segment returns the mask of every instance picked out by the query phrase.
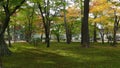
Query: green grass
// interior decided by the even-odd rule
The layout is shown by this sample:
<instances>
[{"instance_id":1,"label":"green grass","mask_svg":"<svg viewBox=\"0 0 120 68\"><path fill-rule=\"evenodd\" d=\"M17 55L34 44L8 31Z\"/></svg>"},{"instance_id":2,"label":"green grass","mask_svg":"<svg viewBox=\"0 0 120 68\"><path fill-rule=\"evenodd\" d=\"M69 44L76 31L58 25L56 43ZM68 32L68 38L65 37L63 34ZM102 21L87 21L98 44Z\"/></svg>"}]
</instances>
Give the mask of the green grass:
<instances>
[{"instance_id":1,"label":"green grass","mask_svg":"<svg viewBox=\"0 0 120 68\"><path fill-rule=\"evenodd\" d=\"M50 48L46 48L46 45L43 43L39 44L39 46L35 47L34 46L27 43L14 43L12 48L11 49L13 53L11 56L2 57L3 61L4 68L120 68L120 48L119 43L117 47L112 47L107 44L105 44L103 45L98 43L94 44L89 48L84 48L80 47L80 43L73 43L69 45L68 45L64 43L52 43Z\"/></svg>"}]
</instances>

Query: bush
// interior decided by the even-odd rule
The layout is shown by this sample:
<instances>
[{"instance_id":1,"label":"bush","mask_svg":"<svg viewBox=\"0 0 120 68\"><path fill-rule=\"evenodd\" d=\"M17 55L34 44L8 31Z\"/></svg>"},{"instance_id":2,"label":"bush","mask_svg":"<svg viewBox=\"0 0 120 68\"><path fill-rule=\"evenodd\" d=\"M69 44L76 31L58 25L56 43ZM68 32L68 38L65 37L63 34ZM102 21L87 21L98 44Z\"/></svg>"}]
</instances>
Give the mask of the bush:
<instances>
[{"instance_id":1,"label":"bush","mask_svg":"<svg viewBox=\"0 0 120 68\"><path fill-rule=\"evenodd\" d=\"M39 38L32 38L32 40L31 41L34 46L37 46L40 41L41 43L41 39Z\"/></svg>"}]
</instances>

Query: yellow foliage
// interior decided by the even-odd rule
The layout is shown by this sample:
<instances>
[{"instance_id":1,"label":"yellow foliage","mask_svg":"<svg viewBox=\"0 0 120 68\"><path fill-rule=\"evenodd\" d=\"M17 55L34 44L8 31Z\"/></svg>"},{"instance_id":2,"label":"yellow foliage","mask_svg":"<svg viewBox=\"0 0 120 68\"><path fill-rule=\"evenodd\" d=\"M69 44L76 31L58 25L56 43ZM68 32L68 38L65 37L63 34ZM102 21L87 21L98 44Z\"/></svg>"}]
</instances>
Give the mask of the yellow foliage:
<instances>
[{"instance_id":1,"label":"yellow foliage","mask_svg":"<svg viewBox=\"0 0 120 68\"><path fill-rule=\"evenodd\" d=\"M67 13L66 16L69 17L76 17L74 18L79 17L80 10L76 8L73 6L74 7L70 7L67 9Z\"/></svg>"},{"instance_id":2,"label":"yellow foliage","mask_svg":"<svg viewBox=\"0 0 120 68\"><path fill-rule=\"evenodd\" d=\"M112 4L108 2L106 1L108 0L93 0L92 3L92 5L90 7L90 12L95 14L100 13L104 11L109 9Z\"/></svg>"},{"instance_id":3,"label":"yellow foliage","mask_svg":"<svg viewBox=\"0 0 120 68\"><path fill-rule=\"evenodd\" d=\"M80 15L80 9L79 9L75 6L71 6L73 7L68 7L66 11L66 15L67 23L70 23L68 24L72 23L71 24L74 23L75 20L76 22L76 20ZM64 12L61 12L61 15L64 16ZM63 17L61 20L64 19Z\"/></svg>"},{"instance_id":4,"label":"yellow foliage","mask_svg":"<svg viewBox=\"0 0 120 68\"><path fill-rule=\"evenodd\" d=\"M105 16L103 16L93 19L93 22L98 23L102 23L106 24L109 23L109 17Z\"/></svg>"},{"instance_id":5,"label":"yellow foliage","mask_svg":"<svg viewBox=\"0 0 120 68\"><path fill-rule=\"evenodd\" d=\"M66 19L67 17L67 22L72 23L80 16L80 9L79 9L74 6L70 7L67 9Z\"/></svg>"}]
</instances>

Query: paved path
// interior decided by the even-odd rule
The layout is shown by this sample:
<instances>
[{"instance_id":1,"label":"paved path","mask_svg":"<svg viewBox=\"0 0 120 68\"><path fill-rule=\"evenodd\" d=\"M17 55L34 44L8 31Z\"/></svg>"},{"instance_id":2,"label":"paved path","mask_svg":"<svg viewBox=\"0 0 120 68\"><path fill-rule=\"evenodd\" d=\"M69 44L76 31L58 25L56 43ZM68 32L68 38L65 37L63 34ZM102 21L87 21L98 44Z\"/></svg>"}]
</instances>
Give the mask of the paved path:
<instances>
[{"instance_id":1,"label":"paved path","mask_svg":"<svg viewBox=\"0 0 120 68\"><path fill-rule=\"evenodd\" d=\"M25 41L21 40L19 41L15 41L15 42L27 42ZM14 41L12 41L10 42L13 43L14 43ZM8 41L5 42L8 43Z\"/></svg>"}]
</instances>

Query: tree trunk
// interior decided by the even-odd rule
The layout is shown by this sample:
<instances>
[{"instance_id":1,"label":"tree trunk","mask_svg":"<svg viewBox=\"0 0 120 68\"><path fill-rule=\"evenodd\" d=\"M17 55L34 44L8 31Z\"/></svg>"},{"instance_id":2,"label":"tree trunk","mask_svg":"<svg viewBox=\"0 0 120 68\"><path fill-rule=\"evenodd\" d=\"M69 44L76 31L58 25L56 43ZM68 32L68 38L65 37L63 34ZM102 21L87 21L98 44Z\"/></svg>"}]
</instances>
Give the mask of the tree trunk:
<instances>
[{"instance_id":1,"label":"tree trunk","mask_svg":"<svg viewBox=\"0 0 120 68\"><path fill-rule=\"evenodd\" d=\"M83 7L84 7L83 2L85 2L83 0L80 0L79 3L80 3L81 12L80 15L81 15L81 24L83 21L84 8ZM83 40L82 39L83 39L83 37L81 37L81 44L83 44ZM81 32L82 32L82 27L81 27ZM82 36L82 33L81 33L81 36Z\"/></svg>"},{"instance_id":2,"label":"tree trunk","mask_svg":"<svg viewBox=\"0 0 120 68\"><path fill-rule=\"evenodd\" d=\"M60 41L60 36L58 35L56 35L57 39L58 44Z\"/></svg>"},{"instance_id":3,"label":"tree trunk","mask_svg":"<svg viewBox=\"0 0 120 68\"><path fill-rule=\"evenodd\" d=\"M71 39L68 27L66 27L66 40L67 44L70 44L71 43Z\"/></svg>"},{"instance_id":4,"label":"tree trunk","mask_svg":"<svg viewBox=\"0 0 120 68\"><path fill-rule=\"evenodd\" d=\"M29 22L25 23L25 28L26 26L25 33L25 38L26 42L30 43L31 41L31 37L32 33L31 28L31 26L32 28L31 23L29 18Z\"/></svg>"},{"instance_id":5,"label":"tree trunk","mask_svg":"<svg viewBox=\"0 0 120 68\"><path fill-rule=\"evenodd\" d=\"M32 24L30 20L28 23L28 39L27 37L29 44L31 41L32 30L31 27L32 29Z\"/></svg>"},{"instance_id":6,"label":"tree trunk","mask_svg":"<svg viewBox=\"0 0 120 68\"><path fill-rule=\"evenodd\" d=\"M41 34L41 43L43 39L43 34Z\"/></svg>"},{"instance_id":7,"label":"tree trunk","mask_svg":"<svg viewBox=\"0 0 120 68\"><path fill-rule=\"evenodd\" d=\"M101 36L102 40L102 44L104 44L104 35Z\"/></svg>"},{"instance_id":8,"label":"tree trunk","mask_svg":"<svg viewBox=\"0 0 120 68\"><path fill-rule=\"evenodd\" d=\"M113 38L113 46L116 45L117 41L116 43L116 27L114 25L114 29Z\"/></svg>"},{"instance_id":9,"label":"tree trunk","mask_svg":"<svg viewBox=\"0 0 120 68\"><path fill-rule=\"evenodd\" d=\"M107 30L106 34L107 38L107 43L110 43L110 38L108 30Z\"/></svg>"},{"instance_id":10,"label":"tree trunk","mask_svg":"<svg viewBox=\"0 0 120 68\"><path fill-rule=\"evenodd\" d=\"M72 41L72 33L70 27L69 29L69 43L73 42Z\"/></svg>"},{"instance_id":11,"label":"tree trunk","mask_svg":"<svg viewBox=\"0 0 120 68\"><path fill-rule=\"evenodd\" d=\"M45 42L47 43L47 47L50 47L50 42L49 31L48 27L46 28L45 29L45 33L46 37Z\"/></svg>"},{"instance_id":12,"label":"tree trunk","mask_svg":"<svg viewBox=\"0 0 120 68\"><path fill-rule=\"evenodd\" d=\"M3 23L2 28L0 32L0 56L9 55L11 54L11 52L8 48L6 43L4 39L4 35L5 31L8 26L10 19L10 18L9 14L6 14L6 16L4 24Z\"/></svg>"},{"instance_id":13,"label":"tree trunk","mask_svg":"<svg viewBox=\"0 0 120 68\"><path fill-rule=\"evenodd\" d=\"M117 18L119 18L115 15L114 27L113 31L114 29L113 38L113 46L115 46L117 42L116 39L117 28L119 23L119 19L117 22ZM115 12L115 14L116 14L116 13Z\"/></svg>"},{"instance_id":14,"label":"tree trunk","mask_svg":"<svg viewBox=\"0 0 120 68\"><path fill-rule=\"evenodd\" d=\"M64 5L64 23L66 34L66 40L67 44L70 44L70 39L69 34L69 30L66 18L66 5ZM65 3L67 2L64 0L64 4Z\"/></svg>"},{"instance_id":15,"label":"tree trunk","mask_svg":"<svg viewBox=\"0 0 120 68\"><path fill-rule=\"evenodd\" d=\"M47 43L47 47L50 47L50 22L48 18L46 21L45 29L45 33L46 37L45 42Z\"/></svg>"},{"instance_id":16,"label":"tree trunk","mask_svg":"<svg viewBox=\"0 0 120 68\"><path fill-rule=\"evenodd\" d=\"M4 35L1 35L0 38L0 56L9 55L11 54L11 52L8 48L6 42L5 44Z\"/></svg>"},{"instance_id":17,"label":"tree trunk","mask_svg":"<svg viewBox=\"0 0 120 68\"><path fill-rule=\"evenodd\" d=\"M12 47L11 42L10 30L9 24L7 28L8 38L8 46L11 47Z\"/></svg>"},{"instance_id":18,"label":"tree trunk","mask_svg":"<svg viewBox=\"0 0 120 68\"><path fill-rule=\"evenodd\" d=\"M0 59L0 68L3 68L1 56Z\"/></svg>"},{"instance_id":19,"label":"tree trunk","mask_svg":"<svg viewBox=\"0 0 120 68\"><path fill-rule=\"evenodd\" d=\"M96 22L94 25L94 40L93 38L94 42L97 42L97 33L96 28L97 30L96 26Z\"/></svg>"},{"instance_id":20,"label":"tree trunk","mask_svg":"<svg viewBox=\"0 0 120 68\"><path fill-rule=\"evenodd\" d=\"M29 36L28 33L29 35L28 26L28 22L26 22L25 25L25 41L28 42L29 42Z\"/></svg>"},{"instance_id":21,"label":"tree trunk","mask_svg":"<svg viewBox=\"0 0 120 68\"><path fill-rule=\"evenodd\" d=\"M16 29L15 31L16 24L14 24L13 29L13 36L14 44L16 41Z\"/></svg>"},{"instance_id":22,"label":"tree trunk","mask_svg":"<svg viewBox=\"0 0 120 68\"><path fill-rule=\"evenodd\" d=\"M67 40L67 44L70 44L71 42L71 32L69 27L67 27L67 34L66 32Z\"/></svg>"},{"instance_id":23,"label":"tree trunk","mask_svg":"<svg viewBox=\"0 0 120 68\"><path fill-rule=\"evenodd\" d=\"M99 31L101 36L102 44L104 44L104 29L100 29Z\"/></svg>"},{"instance_id":24,"label":"tree trunk","mask_svg":"<svg viewBox=\"0 0 120 68\"><path fill-rule=\"evenodd\" d=\"M85 47L89 47L89 32L88 21L89 7L89 0L85 0L84 3L84 16L82 22L81 33L82 37L81 35L82 39L81 37L82 46Z\"/></svg>"},{"instance_id":25,"label":"tree trunk","mask_svg":"<svg viewBox=\"0 0 120 68\"><path fill-rule=\"evenodd\" d=\"M28 18L28 41L30 44L32 36L32 32L33 30L32 29L33 23L34 11L34 7L31 13L27 18Z\"/></svg>"}]
</instances>

